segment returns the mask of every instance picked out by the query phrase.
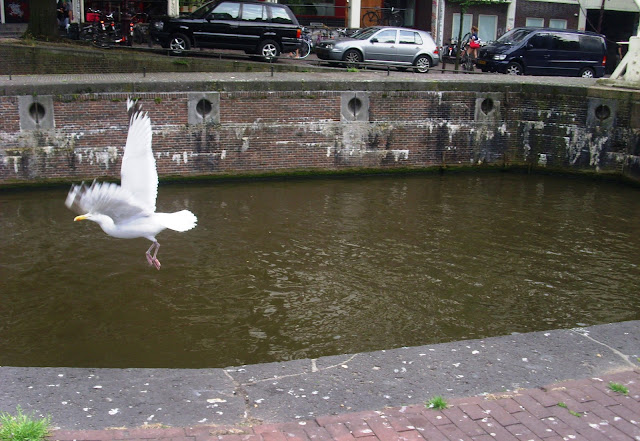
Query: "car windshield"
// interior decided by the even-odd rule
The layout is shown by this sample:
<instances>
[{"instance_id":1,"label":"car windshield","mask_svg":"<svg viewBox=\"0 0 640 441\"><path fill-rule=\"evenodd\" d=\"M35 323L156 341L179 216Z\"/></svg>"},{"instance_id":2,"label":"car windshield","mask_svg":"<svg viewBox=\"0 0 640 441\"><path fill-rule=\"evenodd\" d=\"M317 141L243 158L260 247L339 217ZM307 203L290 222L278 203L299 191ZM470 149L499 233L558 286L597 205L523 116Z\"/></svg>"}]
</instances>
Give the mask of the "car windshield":
<instances>
[{"instance_id":1,"label":"car windshield","mask_svg":"<svg viewBox=\"0 0 640 441\"><path fill-rule=\"evenodd\" d=\"M513 44L518 43L524 39L528 35L533 31L529 29L514 29L501 36L496 42L499 44Z\"/></svg>"},{"instance_id":2,"label":"car windshield","mask_svg":"<svg viewBox=\"0 0 640 441\"><path fill-rule=\"evenodd\" d=\"M374 27L370 27L358 31L350 36L352 38L360 40L365 40L369 38L381 28Z\"/></svg>"},{"instance_id":3,"label":"car windshield","mask_svg":"<svg viewBox=\"0 0 640 441\"><path fill-rule=\"evenodd\" d=\"M190 16L193 18L204 18L208 15L215 4L215 2L210 2L205 4L191 13Z\"/></svg>"}]
</instances>

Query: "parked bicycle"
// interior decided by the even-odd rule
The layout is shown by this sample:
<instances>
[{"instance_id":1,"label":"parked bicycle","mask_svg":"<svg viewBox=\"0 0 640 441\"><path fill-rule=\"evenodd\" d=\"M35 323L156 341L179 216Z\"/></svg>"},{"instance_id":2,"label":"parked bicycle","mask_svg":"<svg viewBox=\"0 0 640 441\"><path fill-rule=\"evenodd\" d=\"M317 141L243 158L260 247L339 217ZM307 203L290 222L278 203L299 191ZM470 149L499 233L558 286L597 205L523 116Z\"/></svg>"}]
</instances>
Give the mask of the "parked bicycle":
<instances>
[{"instance_id":1,"label":"parked bicycle","mask_svg":"<svg viewBox=\"0 0 640 441\"><path fill-rule=\"evenodd\" d=\"M303 59L308 57L312 51L313 42L312 39L311 32L308 28L303 28L302 33L301 39L298 51L298 58Z\"/></svg>"},{"instance_id":2,"label":"parked bicycle","mask_svg":"<svg viewBox=\"0 0 640 441\"><path fill-rule=\"evenodd\" d=\"M404 15L403 10L392 7L390 8L381 8L379 13L377 9L373 9L365 13L362 17L362 24L372 26L378 25L404 26Z\"/></svg>"},{"instance_id":3,"label":"parked bicycle","mask_svg":"<svg viewBox=\"0 0 640 441\"><path fill-rule=\"evenodd\" d=\"M131 37L133 33L133 25L130 21L129 29L125 32L122 32L121 25L115 21L113 14L112 12L99 21L99 25L93 36L92 42L94 46L102 48L109 48L116 45L126 44L128 40L127 34Z\"/></svg>"}]
</instances>

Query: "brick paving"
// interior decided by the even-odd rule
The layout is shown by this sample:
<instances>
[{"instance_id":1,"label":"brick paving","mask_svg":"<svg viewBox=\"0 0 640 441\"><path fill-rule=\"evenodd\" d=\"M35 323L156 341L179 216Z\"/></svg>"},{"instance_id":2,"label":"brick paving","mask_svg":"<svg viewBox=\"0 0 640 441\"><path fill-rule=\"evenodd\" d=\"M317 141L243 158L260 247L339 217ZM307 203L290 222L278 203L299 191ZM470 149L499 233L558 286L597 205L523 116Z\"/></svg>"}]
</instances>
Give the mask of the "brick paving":
<instances>
[{"instance_id":1,"label":"brick paving","mask_svg":"<svg viewBox=\"0 0 640 441\"><path fill-rule=\"evenodd\" d=\"M138 441L151 440L174 441L276 441L331 440L342 441L353 440L364 441L411 440L456 441L557 441L562 440L607 441L640 440L640 370L635 369L606 375L601 377L567 381L539 388L448 400L448 407L443 410L428 409L424 404L319 417L311 420L280 423L227 426L201 426L181 428L144 428L97 430L56 430L49 439L61 441ZM627 394L612 391L608 385L612 382L621 384L628 388Z\"/></svg>"}]
</instances>

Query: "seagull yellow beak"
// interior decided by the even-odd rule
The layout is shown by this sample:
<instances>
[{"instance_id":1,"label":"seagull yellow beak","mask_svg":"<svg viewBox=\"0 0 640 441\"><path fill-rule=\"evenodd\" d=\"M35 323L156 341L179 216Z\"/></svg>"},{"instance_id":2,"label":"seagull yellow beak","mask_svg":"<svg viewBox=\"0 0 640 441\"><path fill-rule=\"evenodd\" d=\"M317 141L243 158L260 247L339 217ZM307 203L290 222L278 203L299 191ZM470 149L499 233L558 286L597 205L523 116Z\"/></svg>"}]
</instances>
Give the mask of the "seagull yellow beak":
<instances>
[{"instance_id":1,"label":"seagull yellow beak","mask_svg":"<svg viewBox=\"0 0 640 441\"><path fill-rule=\"evenodd\" d=\"M78 221L85 220L88 218L87 215L79 215L81 216L76 216L74 219L74 221Z\"/></svg>"}]
</instances>

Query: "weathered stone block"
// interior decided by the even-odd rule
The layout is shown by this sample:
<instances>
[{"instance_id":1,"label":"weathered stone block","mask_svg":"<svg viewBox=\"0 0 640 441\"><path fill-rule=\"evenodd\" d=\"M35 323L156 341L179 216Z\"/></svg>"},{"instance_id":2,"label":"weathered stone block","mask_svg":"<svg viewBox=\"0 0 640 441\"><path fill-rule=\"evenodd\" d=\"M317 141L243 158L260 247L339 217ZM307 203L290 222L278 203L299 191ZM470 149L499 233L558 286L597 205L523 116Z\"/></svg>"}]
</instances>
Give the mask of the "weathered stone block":
<instances>
[{"instance_id":1,"label":"weathered stone block","mask_svg":"<svg viewBox=\"0 0 640 441\"><path fill-rule=\"evenodd\" d=\"M19 96L19 105L20 127L21 131L34 130L40 130L51 129L55 127L53 105L53 100L51 96L29 96Z\"/></svg>"}]
</instances>

